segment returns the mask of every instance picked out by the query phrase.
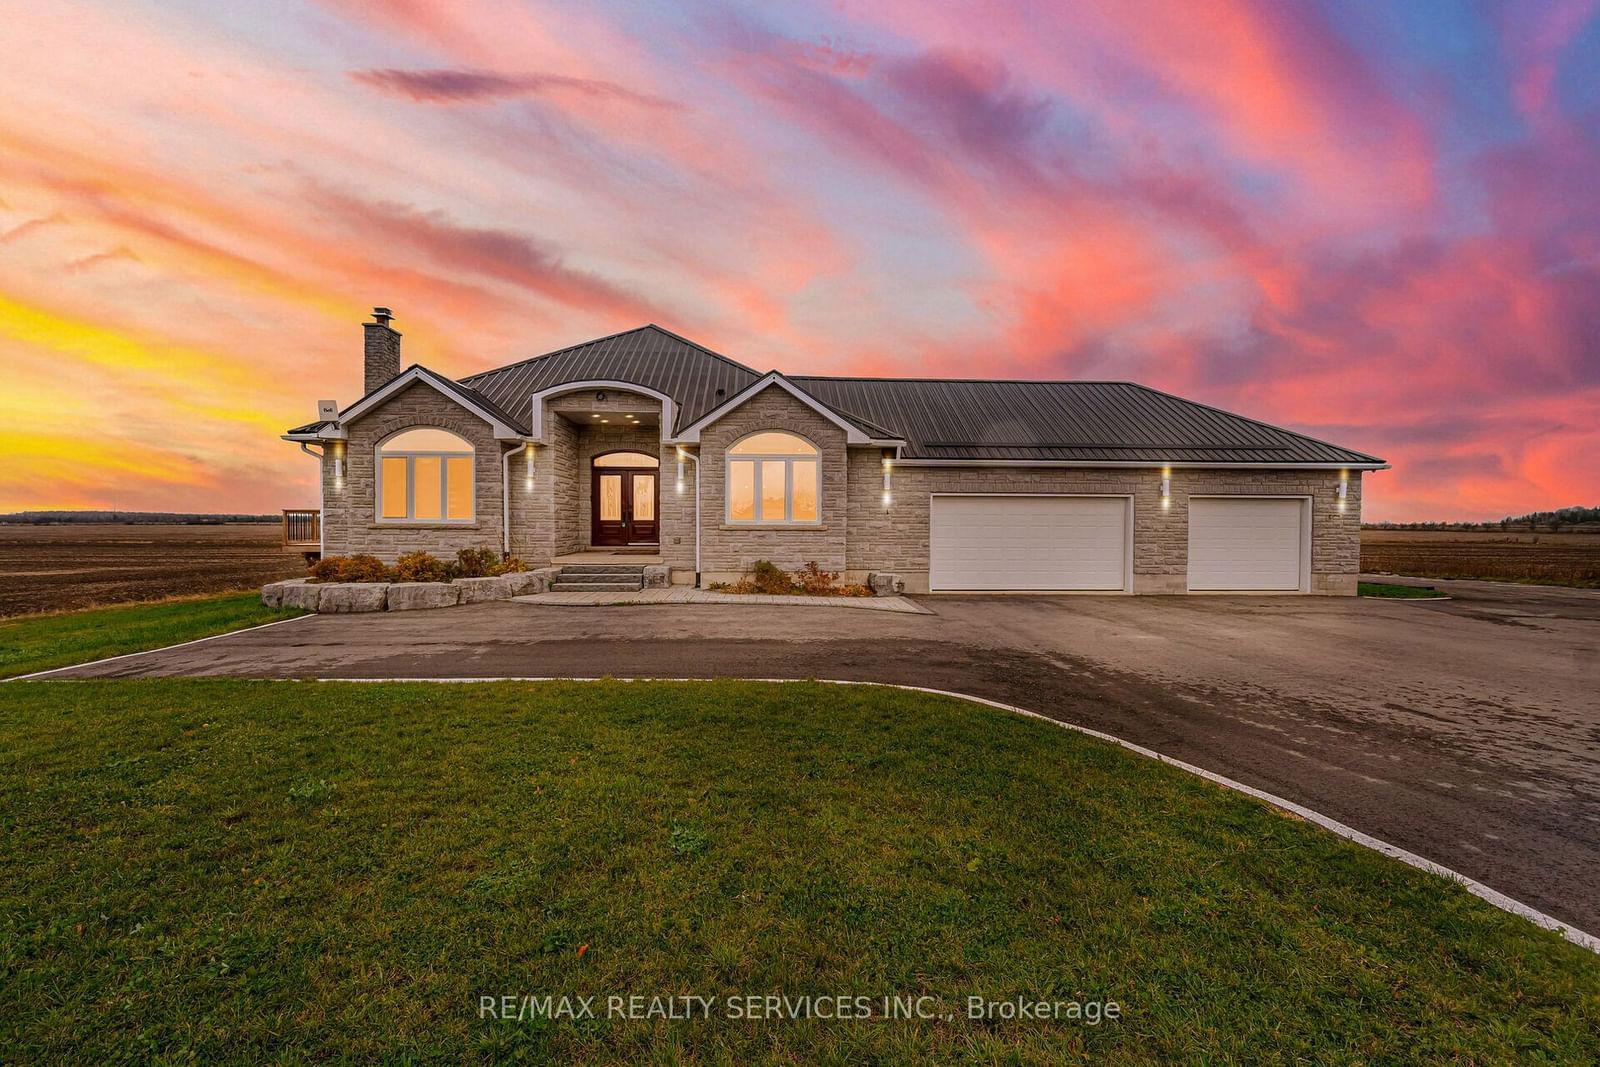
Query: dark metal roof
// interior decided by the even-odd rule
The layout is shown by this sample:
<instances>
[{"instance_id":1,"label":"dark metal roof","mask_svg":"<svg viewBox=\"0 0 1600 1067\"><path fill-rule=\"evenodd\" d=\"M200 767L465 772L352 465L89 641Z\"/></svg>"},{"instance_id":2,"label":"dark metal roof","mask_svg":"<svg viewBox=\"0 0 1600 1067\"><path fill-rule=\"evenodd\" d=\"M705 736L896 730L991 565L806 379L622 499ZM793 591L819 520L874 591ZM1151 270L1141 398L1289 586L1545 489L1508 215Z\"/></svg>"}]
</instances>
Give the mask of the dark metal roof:
<instances>
[{"instance_id":1,"label":"dark metal roof","mask_svg":"<svg viewBox=\"0 0 1600 1067\"><path fill-rule=\"evenodd\" d=\"M901 457L912 459L1197 463L1383 463L1380 459L1143 386L1122 382L950 380L794 376L791 381L828 404L894 428L907 442Z\"/></svg>"},{"instance_id":2,"label":"dark metal roof","mask_svg":"<svg viewBox=\"0 0 1600 1067\"><path fill-rule=\"evenodd\" d=\"M789 376L785 379L875 439L904 439L903 459L942 460L1379 465L1380 459L1144 386L1125 382L907 379ZM547 353L449 384L511 426L525 430L531 394L570 382L602 380L640 384L672 397L677 409L675 434L761 380L765 375L652 324ZM325 424L318 422L292 430L289 434L313 434Z\"/></svg>"},{"instance_id":3,"label":"dark metal roof","mask_svg":"<svg viewBox=\"0 0 1600 1067\"><path fill-rule=\"evenodd\" d=\"M527 411L531 394L565 383L588 380L616 380L649 387L672 397L678 410L674 431L688 425L759 380L763 374L652 324L573 346L462 379L462 383L505 409Z\"/></svg>"}]
</instances>

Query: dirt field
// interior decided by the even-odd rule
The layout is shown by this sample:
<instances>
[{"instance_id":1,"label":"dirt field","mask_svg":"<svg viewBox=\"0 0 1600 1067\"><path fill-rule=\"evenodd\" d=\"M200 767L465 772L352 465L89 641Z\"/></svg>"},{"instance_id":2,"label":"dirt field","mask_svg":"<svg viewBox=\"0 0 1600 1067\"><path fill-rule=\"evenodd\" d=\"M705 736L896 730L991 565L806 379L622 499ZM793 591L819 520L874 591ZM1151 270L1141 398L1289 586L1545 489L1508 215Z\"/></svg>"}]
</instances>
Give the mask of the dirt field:
<instances>
[{"instance_id":1,"label":"dirt field","mask_svg":"<svg viewBox=\"0 0 1600 1067\"><path fill-rule=\"evenodd\" d=\"M1600 534L1504 532L1461 532L1422 530L1369 530L1362 530L1362 571L1425 577L1503 580L1593 588L1600 587Z\"/></svg>"},{"instance_id":2,"label":"dirt field","mask_svg":"<svg viewBox=\"0 0 1600 1067\"><path fill-rule=\"evenodd\" d=\"M304 574L301 556L280 552L280 527L274 524L248 525L72 525L44 526L0 525L0 617L37 612L249 588L274 580Z\"/></svg>"}]
</instances>

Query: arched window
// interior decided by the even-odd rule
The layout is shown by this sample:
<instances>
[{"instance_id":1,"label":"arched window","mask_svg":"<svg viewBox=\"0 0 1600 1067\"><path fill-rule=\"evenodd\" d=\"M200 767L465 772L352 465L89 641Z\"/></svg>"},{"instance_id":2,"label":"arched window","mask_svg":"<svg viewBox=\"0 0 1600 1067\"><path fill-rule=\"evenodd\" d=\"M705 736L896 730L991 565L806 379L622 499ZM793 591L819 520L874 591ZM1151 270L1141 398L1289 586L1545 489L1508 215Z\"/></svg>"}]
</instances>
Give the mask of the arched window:
<instances>
[{"instance_id":1,"label":"arched window","mask_svg":"<svg viewBox=\"0 0 1600 1067\"><path fill-rule=\"evenodd\" d=\"M377 486L378 522L465 523L474 519L474 449L468 440L440 428L418 428L402 431L384 440L377 449Z\"/></svg>"},{"instance_id":2,"label":"arched window","mask_svg":"<svg viewBox=\"0 0 1600 1067\"><path fill-rule=\"evenodd\" d=\"M726 514L728 523L779 524L816 524L820 519L819 496L819 453L816 447L800 436L782 431L761 431L744 437L727 450Z\"/></svg>"}]
</instances>

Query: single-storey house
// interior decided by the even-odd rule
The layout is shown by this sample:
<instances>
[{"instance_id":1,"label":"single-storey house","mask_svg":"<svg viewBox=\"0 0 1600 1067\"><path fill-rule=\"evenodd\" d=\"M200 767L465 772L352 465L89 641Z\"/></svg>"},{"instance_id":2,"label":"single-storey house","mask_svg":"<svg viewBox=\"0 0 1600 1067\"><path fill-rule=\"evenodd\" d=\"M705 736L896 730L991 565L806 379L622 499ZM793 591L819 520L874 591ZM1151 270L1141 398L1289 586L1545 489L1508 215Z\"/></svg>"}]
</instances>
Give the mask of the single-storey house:
<instances>
[{"instance_id":1,"label":"single-storey house","mask_svg":"<svg viewBox=\"0 0 1600 1067\"><path fill-rule=\"evenodd\" d=\"M318 420L284 434L321 462L321 522L312 546L327 554L371 553L387 561L418 548L446 557L462 547L491 546L537 566L630 553L670 569L673 583L735 580L759 559L793 569L811 561L854 582L874 573L898 575L908 592L1063 591L1146 594L1209 592L1354 594L1358 575L1361 473L1387 466L1378 458L1130 382L861 378L760 372L651 324L455 380L416 364L402 369L400 341L385 308L365 328L365 396L342 409L322 401Z\"/></svg>"}]
</instances>

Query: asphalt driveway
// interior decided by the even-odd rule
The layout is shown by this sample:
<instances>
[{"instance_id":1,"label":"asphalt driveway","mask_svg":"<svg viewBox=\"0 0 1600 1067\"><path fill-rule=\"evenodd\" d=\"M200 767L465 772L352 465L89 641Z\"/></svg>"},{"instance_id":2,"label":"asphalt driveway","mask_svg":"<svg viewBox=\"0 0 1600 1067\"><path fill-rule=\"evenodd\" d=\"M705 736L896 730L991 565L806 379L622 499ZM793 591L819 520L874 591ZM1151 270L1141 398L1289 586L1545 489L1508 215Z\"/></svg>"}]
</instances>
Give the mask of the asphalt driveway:
<instances>
[{"instance_id":1,"label":"asphalt driveway","mask_svg":"<svg viewBox=\"0 0 1600 1067\"><path fill-rule=\"evenodd\" d=\"M315 617L194 645L61 672L79 676L225 675L261 677L741 676L877 680L945 688L1001 700L1108 732L1288 798L1448 866L1591 932L1600 930L1600 627L1600 592L1437 580L1458 599L1440 603L1311 598L941 597L921 600L937 614L922 616L751 606L572 608L503 602L429 612Z\"/></svg>"}]
</instances>

